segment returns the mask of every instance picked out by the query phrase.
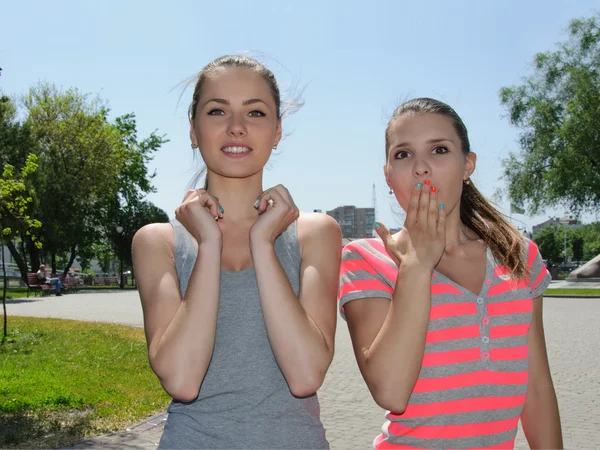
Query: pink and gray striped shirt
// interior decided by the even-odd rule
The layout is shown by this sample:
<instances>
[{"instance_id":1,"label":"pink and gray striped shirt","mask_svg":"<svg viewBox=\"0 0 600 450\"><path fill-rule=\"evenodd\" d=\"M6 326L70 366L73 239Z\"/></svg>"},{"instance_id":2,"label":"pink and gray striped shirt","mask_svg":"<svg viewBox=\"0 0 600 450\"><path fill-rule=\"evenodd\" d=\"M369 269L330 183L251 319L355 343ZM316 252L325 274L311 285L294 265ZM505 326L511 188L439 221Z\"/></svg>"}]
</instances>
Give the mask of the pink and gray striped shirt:
<instances>
[{"instance_id":1,"label":"pink and gray striped shirt","mask_svg":"<svg viewBox=\"0 0 600 450\"><path fill-rule=\"evenodd\" d=\"M421 370L405 411L401 414L387 413L382 434L375 438L375 449L426 448L513 448L519 420L527 393L528 371L528 354L527 335L532 317L533 305L532 299L542 295L551 279L534 242L526 240L528 278L516 281L510 278L508 269L497 264L490 250L487 251L485 280L479 293L473 293L436 271L432 274L431 289L431 309L425 349ZM365 298L392 298L397 275L397 268L379 239L361 239L350 243L343 248L339 297L339 306L343 318L344 305L353 300Z\"/></svg>"}]
</instances>

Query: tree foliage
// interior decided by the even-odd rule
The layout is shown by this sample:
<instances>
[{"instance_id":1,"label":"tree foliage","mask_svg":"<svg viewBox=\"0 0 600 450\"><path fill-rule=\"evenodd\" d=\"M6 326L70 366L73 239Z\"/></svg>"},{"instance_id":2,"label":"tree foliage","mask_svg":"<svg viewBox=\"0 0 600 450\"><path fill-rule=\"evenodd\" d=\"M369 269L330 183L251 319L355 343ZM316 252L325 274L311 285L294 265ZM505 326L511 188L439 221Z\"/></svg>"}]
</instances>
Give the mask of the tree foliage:
<instances>
[{"instance_id":1,"label":"tree foliage","mask_svg":"<svg viewBox=\"0 0 600 450\"><path fill-rule=\"evenodd\" d=\"M513 153L503 161L504 175L509 187L509 197L514 203L526 205L532 214L539 213L545 206L563 206L575 213L594 210L600 205L600 53L600 14L590 18L572 20L568 28L568 39L558 45L556 50L535 54L532 73L524 78L521 85L502 88L500 92L501 103L507 110L510 123L520 129L520 153Z\"/></svg>"}]
</instances>

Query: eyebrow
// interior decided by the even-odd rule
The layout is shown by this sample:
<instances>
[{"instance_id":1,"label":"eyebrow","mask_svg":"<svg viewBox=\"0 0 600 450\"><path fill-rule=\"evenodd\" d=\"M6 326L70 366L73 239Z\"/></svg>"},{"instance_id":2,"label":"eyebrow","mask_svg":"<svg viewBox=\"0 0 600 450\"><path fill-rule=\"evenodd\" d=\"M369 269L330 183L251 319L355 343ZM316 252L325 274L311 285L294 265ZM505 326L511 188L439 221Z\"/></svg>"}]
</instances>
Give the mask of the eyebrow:
<instances>
[{"instance_id":1,"label":"eyebrow","mask_svg":"<svg viewBox=\"0 0 600 450\"><path fill-rule=\"evenodd\" d=\"M447 138L433 138L435 139L430 139L426 141L429 144L433 144L441 142L449 142L453 143L455 142L451 139ZM404 147L404 146L408 146L411 144L408 142L403 142L401 143L396 145L395 144L393 148Z\"/></svg>"},{"instance_id":2,"label":"eyebrow","mask_svg":"<svg viewBox=\"0 0 600 450\"><path fill-rule=\"evenodd\" d=\"M245 106L257 103L262 103L266 105L268 104L263 100L258 98L253 98L255 99L250 99L243 101L243 105ZM220 98L213 98L206 101L205 104L209 104L207 103L213 102L225 105L230 105L230 103L228 100Z\"/></svg>"}]
</instances>

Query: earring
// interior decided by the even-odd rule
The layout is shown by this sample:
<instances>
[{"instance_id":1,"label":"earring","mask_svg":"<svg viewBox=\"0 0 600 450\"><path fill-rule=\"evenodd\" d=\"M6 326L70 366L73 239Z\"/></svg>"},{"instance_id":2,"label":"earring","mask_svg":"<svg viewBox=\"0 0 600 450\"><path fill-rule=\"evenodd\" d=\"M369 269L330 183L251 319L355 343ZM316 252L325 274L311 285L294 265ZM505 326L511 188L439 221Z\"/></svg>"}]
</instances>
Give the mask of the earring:
<instances>
[{"instance_id":1,"label":"earring","mask_svg":"<svg viewBox=\"0 0 600 450\"><path fill-rule=\"evenodd\" d=\"M472 184L471 183L470 179L466 179L465 181L464 179L464 183L468 185Z\"/></svg>"},{"instance_id":2,"label":"earring","mask_svg":"<svg viewBox=\"0 0 600 450\"><path fill-rule=\"evenodd\" d=\"M391 196L394 192L393 193L393 189L390 188L389 193Z\"/></svg>"},{"instance_id":3,"label":"earring","mask_svg":"<svg viewBox=\"0 0 600 450\"><path fill-rule=\"evenodd\" d=\"M191 143L191 149L195 149L198 147L193 143Z\"/></svg>"},{"instance_id":4,"label":"earring","mask_svg":"<svg viewBox=\"0 0 600 450\"><path fill-rule=\"evenodd\" d=\"M277 145L275 145L271 148L274 150L278 149L277 148Z\"/></svg>"}]
</instances>

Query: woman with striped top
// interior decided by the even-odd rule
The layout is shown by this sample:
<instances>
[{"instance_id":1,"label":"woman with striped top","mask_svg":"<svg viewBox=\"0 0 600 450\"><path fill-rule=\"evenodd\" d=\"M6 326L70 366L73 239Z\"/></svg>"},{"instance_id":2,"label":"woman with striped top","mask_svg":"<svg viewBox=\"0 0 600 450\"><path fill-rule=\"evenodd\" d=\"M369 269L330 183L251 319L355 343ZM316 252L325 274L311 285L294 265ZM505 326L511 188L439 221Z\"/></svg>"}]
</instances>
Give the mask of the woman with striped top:
<instances>
[{"instance_id":1,"label":"woman with striped top","mask_svg":"<svg viewBox=\"0 0 600 450\"><path fill-rule=\"evenodd\" d=\"M351 242L343 249L339 301L342 315L347 321L360 370L376 402L388 411L382 433L374 441L375 448L513 448L519 418L531 448L562 448L562 437L557 402L548 364L542 320L542 295L551 280L536 245L521 235L486 201L470 180L476 164L476 156L470 149L466 127L452 108L437 100L422 98L406 102L396 110L387 127L385 177L390 189L407 214L403 230L392 235L383 224L375 223L374 227L381 239L364 239Z\"/></svg>"}]
</instances>

